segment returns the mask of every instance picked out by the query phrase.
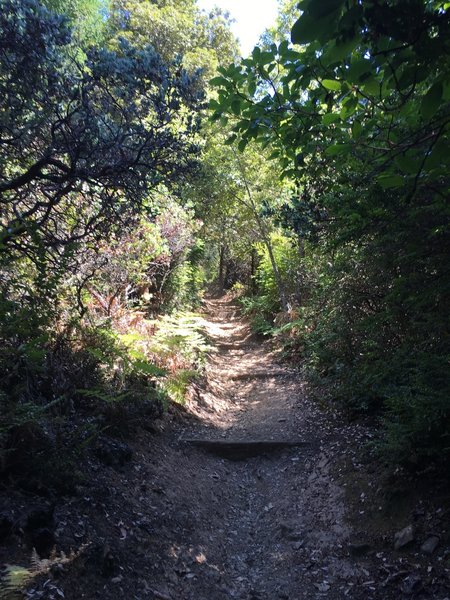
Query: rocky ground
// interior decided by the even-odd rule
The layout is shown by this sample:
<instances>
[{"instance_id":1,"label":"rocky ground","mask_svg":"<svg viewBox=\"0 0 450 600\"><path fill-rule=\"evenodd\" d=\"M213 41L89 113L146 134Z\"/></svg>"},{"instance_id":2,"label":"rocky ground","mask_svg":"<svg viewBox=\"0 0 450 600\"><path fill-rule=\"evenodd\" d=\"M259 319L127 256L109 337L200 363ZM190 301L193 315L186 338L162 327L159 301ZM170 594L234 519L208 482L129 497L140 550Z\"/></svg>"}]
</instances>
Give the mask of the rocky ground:
<instances>
[{"instance_id":1,"label":"rocky ground","mask_svg":"<svg viewBox=\"0 0 450 600\"><path fill-rule=\"evenodd\" d=\"M3 563L29 565L32 546L46 557L54 544L58 552L80 551L79 556L33 562L43 573L29 582L27 598L107 599L215 600L392 599L450 600L450 493L444 483L428 483L424 473L420 487L400 471L387 476L365 450L371 430L360 425L346 424L338 414L324 411L309 397L299 374L279 361L279 355L266 343L254 338L232 302L225 298L206 301L205 325L215 349L211 354L204 380L193 387L185 409L172 408L152 432L144 430L125 443L105 440L100 453L83 467L87 481L73 497L50 499L30 497L11 491L0 498L0 555Z\"/></svg>"}]
</instances>

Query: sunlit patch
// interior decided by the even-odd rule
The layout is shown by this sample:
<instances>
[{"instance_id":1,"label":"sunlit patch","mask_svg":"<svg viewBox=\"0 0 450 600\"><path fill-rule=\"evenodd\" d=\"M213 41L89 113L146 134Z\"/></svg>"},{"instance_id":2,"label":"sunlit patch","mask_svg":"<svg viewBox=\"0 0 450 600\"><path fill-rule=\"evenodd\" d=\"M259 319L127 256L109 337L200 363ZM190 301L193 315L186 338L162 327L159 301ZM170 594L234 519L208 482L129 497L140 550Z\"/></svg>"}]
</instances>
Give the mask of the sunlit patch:
<instances>
[{"instance_id":1,"label":"sunlit patch","mask_svg":"<svg viewBox=\"0 0 450 600\"><path fill-rule=\"evenodd\" d=\"M175 545L172 545L169 550L168 553L168 555L174 558L178 558L178 557L180 553L180 548Z\"/></svg>"},{"instance_id":2,"label":"sunlit patch","mask_svg":"<svg viewBox=\"0 0 450 600\"><path fill-rule=\"evenodd\" d=\"M199 564L203 564L207 562L207 560L205 554L202 553L204 552L199 552L195 557L195 561Z\"/></svg>"}]
</instances>

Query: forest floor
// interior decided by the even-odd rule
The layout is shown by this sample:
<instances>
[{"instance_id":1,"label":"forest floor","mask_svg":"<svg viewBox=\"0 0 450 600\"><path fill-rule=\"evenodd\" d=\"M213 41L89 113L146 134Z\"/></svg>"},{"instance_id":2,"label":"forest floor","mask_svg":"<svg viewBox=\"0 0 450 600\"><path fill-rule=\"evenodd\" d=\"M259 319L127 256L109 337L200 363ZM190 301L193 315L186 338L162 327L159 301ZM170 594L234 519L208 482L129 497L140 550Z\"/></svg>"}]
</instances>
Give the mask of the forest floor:
<instances>
[{"instance_id":1,"label":"forest floor","mask_svg":"<svg viewBox=\"0 0 450 600\"><path fill-rule=\"evenodd\" d=\"M194 385L185 408L173 408L152 432L143 430L129 444L133 452L132 461L107 466L92 462L86 466L87 480L76 496L57 501L51 508L52 531L58 550L90 544L77 559L34 582L27 598L162 600L276 600L429 598L435 600L450 599L450 569L448 492L435 486L431 499L426 484L410 488L408 477L390 474L389 482L365 448L372 429L354 423L348 424L337 413L324 410L310 397L299 374L286 364L271 343L255 338L233 302L227 297L205 301L205 326L214 349L210 355L203 381ZM8 562L23 563L25 549L11 546ZM208 447L196 447L191 440L216 441ZM277 448L275 442L294 444Z\"/></svg>"}]
</instances>

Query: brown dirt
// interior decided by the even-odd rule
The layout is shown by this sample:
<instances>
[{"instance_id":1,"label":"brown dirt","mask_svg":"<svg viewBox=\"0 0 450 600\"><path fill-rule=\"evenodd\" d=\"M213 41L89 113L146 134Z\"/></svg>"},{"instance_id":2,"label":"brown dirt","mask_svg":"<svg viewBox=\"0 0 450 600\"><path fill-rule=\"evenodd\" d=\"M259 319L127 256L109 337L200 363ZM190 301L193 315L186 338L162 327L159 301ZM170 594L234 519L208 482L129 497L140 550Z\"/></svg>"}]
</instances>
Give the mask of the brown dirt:
<instances>
[{"instance_id":1,"label":"brown dirt","mask_svg":"<svg viewBox=\"0 0 450 600\"><path fill-rule=\"evenodd\" d=\"M432 557L421 555L417 543L404 554L392 551L393 532L406 524L411 512L404 512L389 519L378 505L367 510L373 488L372 475L359 459L361 448L370 432L358 424L345 425L336 413L324 412L307 395L305 385L297 372L280 362L277 352L253 336L231 301L225 298L206 301L205 325L216 351L211 353L204 381L193 387L185 410L172 409L156 432L141 431L133 442L134 460L122 469L88 464L89 481L77 497L57 503L54 515L58 547L65 550L91 541L91 547L48 586L60 589L66 599L189 600L276 600L428 598L444 600L448 594L448 555L443 552ZM242 460L229 460L184 443L187 438L214 440L303 441L308 445L274 450ZM57 592L46 591L42 580L29 598L58 598ZM423 527L419 536L431 532Z\"/></svg>"}]
</instances>

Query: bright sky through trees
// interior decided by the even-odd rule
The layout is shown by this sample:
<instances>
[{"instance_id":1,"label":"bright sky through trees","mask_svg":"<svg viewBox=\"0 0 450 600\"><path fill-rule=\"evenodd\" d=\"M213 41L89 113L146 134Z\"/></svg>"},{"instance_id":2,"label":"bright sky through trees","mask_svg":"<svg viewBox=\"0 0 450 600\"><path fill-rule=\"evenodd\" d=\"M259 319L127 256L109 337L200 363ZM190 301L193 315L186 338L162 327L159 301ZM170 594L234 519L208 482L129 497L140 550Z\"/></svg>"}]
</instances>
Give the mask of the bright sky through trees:
<instances>
[{"instance_id":1,"label":"bright sky through trees","mask_svg":"<svg viewBox=\"0 0 450 600\"><path fill-rule=\"evenodd\" d=\"M233 31L240 41L242 53L245 56L249 54L263 32L268 27L274 24L277 14L277 0L199 0L198 5L202 8L208 10L216 6L228 11L236 22L233 25Z\"/></svg>"}]
</instances>

